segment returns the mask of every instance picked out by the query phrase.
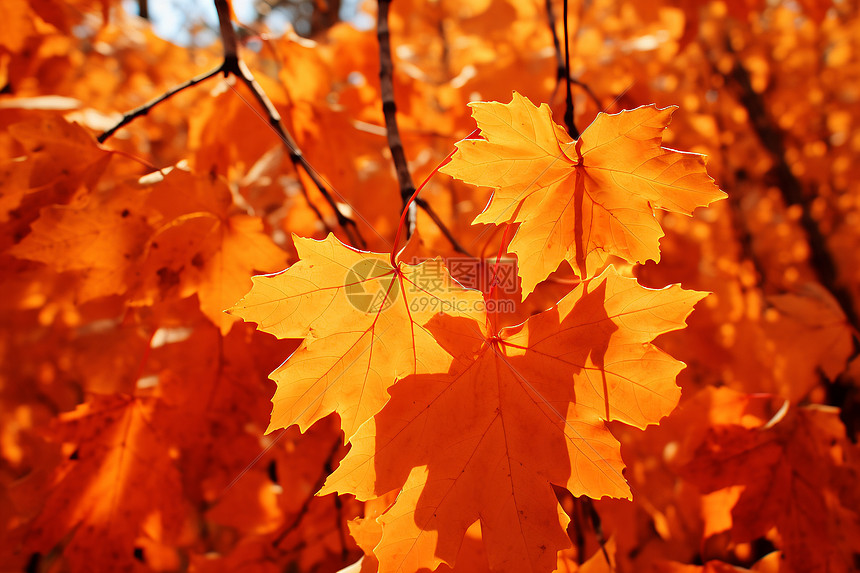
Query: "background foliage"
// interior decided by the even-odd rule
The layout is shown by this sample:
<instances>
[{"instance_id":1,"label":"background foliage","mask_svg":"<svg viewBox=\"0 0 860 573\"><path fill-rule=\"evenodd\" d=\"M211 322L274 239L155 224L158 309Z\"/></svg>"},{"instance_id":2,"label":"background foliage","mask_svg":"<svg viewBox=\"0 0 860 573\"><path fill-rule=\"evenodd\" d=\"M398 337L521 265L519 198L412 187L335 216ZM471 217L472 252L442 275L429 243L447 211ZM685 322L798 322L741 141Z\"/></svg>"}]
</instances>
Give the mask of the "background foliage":
<instances>
[{"instance_id":1,"label":"background foliage","mask_svg":"<svg viewBox=\"0 0 860 573\"><path fill-rule=\"evenodd\" d=\"M0 317L0 522L4 571L338 571L372 550L378 536L373 519L384 507L343 496L313 496L346 452L336 421L328 417L300 436L296 426L265 436L275 384L266 378L299 344L275 339L223 312L249 291L251 273L279 271L297 260L290 234L323 239L329 230L348 243L348 231L304 170L296 168L253 95L243 83L218 77L183 91L99 145L93 137L117 124L121 114L220 64L223 46L181 48L156 36L147 23L111 1L6 0L0 20ZM698 305L685 330L660 337L656 344L688 365L678 377L682 404L668 418L644 431L614 423L634 500L590 500L556 492L570 518L571 549L559 554L559 571L679 571L848 571L860 567L858 424L857 300L860 295L860 13L857 2L726 0L719 2L593 0L568 6L576 126L583 130L598 114L650 104L679 106L663 145L708 155L708 170L729 198L692 215L657 213L664 231L661 262L617 267L655 289L674 283L713 294ZM550 105L559 124L565 111L564 86L545 4L536 0L395 1L390 14L398 121L412 180L421 181L474 127L468 101L510 101L512 90ZM240 27L241 54L315 171L322 176L369 251L390 251L401 210L399 188L387 143L379 83L379 49L375 30L359 30L328 15L311 26L311 38ZM493 259L503 235L469 224L487 202L489 192L438 174L422 194L457 240L482 260ZM554 304L577 279L562 268L520 305L510 325ZM458 255L438 226L420 209L416 222L422 250L447 257ZM479 528L471 528L461 549L457 571L486 570ZM562 2L550 2L561 35Z\"/></svg>"}]
</instances>

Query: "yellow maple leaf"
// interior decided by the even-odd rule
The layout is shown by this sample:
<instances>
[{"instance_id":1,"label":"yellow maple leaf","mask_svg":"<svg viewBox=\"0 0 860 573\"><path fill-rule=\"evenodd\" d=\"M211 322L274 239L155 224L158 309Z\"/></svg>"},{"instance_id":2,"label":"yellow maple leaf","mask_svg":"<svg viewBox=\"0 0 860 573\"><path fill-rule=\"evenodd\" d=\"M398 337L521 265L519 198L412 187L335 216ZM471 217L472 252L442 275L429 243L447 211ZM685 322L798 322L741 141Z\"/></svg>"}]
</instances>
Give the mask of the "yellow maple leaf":
<instances>
[{"instance_id":1,"label":"yellow maple leaf","mask_svg":"<svg viewBox=\"0 0 860 573\"><path fill-rule=\"evenodd\" d=\"M411 374L446 371L450 357L423 325L440 312L456 316L475 316L484 302L480 292L465 289L452 280L439 258L414 265L399 263L397 268L391 266L389 255L358 251L345 245L331 234L322 242L293 236L300 260L282 273L253 277L253 289L228 312L258 325L258 329L282 338L304 338L302 346L270 376L278 383L269 431L296 424L304 431L318 420L333 412L338 412L347 442L360 425L381 410L389 397L387 390L398 379Z\"/></svg>"},{"instance_id":2,"label":"yellow maple leaf","mask_svg":"<svg viewBox=\"0 0 860 573\"><path fill-rule=\"evenodd\" d=\"M668 124L675 107L659 109L652 105L614 114L601 113L575 142L554 122L547 104L537 107L515 92L511 103L471 102L472 113L484 139L468 139L458 142L452 161L440 170L467 183L495 188L492 200L473 223L521 223L509 249L517 254L524 298L565 259L582 279L596 275L611 254L632 262L659 261L659 239L664 235L653 213L654 208L687 214L725 196L706 173L704 156L662 148L662 132Z\"/></svg>"}]
</instances>

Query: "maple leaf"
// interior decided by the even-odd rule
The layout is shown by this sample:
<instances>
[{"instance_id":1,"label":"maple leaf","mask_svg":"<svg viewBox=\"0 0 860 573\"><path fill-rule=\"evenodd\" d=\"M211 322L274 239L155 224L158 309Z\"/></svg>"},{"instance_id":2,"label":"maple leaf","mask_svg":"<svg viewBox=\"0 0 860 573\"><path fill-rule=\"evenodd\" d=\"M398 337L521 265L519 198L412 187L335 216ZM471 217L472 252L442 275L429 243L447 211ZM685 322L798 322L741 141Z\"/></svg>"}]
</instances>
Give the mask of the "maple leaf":
<instances>
[{"instance_id":1,"label":"maple leaf","mask_svg":"<svg viewBox=\"0 0 860 573\"><path fill-rule=\"evenodd\" d=\"M183 494L179 474L160 436L150 422L156 401L118 396L99 396L61 417L53 430L56 440L72 444L76 448L68 460L58 468L43 509L31 526L26 541L30 550L48 553L69 534L70 538L63 550L71 571L114 570L130 570L135 566L134 551L138 539L158 531L170 542L176 542L183 518ZM147 526L152 520L160 525L155 527Z\"/></svg>"},{"instance_id":2,"label":"maple leaf","mask_svg":"<svg viewBox=\"0 0 860 573\"><path fill-rule=\"evenodd\" d=\"M57 117L44 117L10 125L7 132L25 152L27 157L6 162L0 168L0 222L6 223L0 238L0 249L19 241L30 232L30 226L40 215L40 210L67 203L77 195L84 195L94 188L110 164L114 154L99 147L94 139L80 126Z\"/></svg>"},{"instance_id":3,"label":"maple leaf","mask_svg":"<svg viewBox=\"0 0 860 573\"><path fill-rule=\"evenodd\" d=\"M145 202L148 208L159 214L153 225L157 227L150 240L140 271L144 282L141 302L148 302L170 296L186 297L197 294L203 313L226 334L237 320L222 311L247 290L252 271L269 271L282 267L287 256L264 231L260 218L232 211L233 201L230 191L223 179L212 176L198 176L175 168L154 188Z\"/></svg>"},{"instance_id":4,"label":"maple leaf","mask_svg":"<svg viewBox=\"0 0 860 573\"><path fill-rule=\"evenodd\" d=\"M293 237L300 261L281 273L254 277L252 291L227 312L258 324L258 329L282 338L304 338L303 345L270 376L278 383L269 431L297 423L303 432L316 421L333 412L338 412L347 442L362 423L378 412L388 399L387 389L399 378L415 373L445 371L450 358L423 325L442 310L454 316L475 316L482 302L481 293L464 289L452 280L439 258L416 265L399 264L397 269L391 266L388 254L366 253L348 247L331 235L322 241Z\"/></svg>"},{"instance_id":5,"label":"maple leaf","mask_svg":"<svg viewBox=\"0 0 860 573\"><path fill-rule=\"evenodd\" d=\"M84 196L77 205L55 205L42 209L39 217L32 226L32 232L7 252L19 258L42 262L55 272L73 271L81 279L77 292L77 299L82 302L105 296L126 293L132 284L146 240L152 231L140 206L143 195L139 190L113 189L108 192L91 193Z\"/></svg>"},{"instance_id":6,"label":"maple leaf","mask_svg":"<svg viewBox=\"0 0 860 573\"><path fill-rule=\"evenodd\" d=\"M820 379L821 374L833 381L842 372L853 351L851 327L839 305L825 289L815 283L810 283L797 293L788 293L770 296L765 299L769 307L763 314L762 329L767 338L766 342L756 345L760 348L765 370L761 380L755 388L760 391L765 390L764 384L772 376L774 380L775 391L795 402L802 400ZM755 374L755 366L744 369L751 374Z\"/></svg>"},{"instance_id":7,"label":"maple leaf","mask_svg":"<svg viewBox=\"0 0 860 573\"><path fill-rule=\"evenodd\" d=\"M34 26L28 3L24 0L12 0L5 5L6 12L4 17L0 22L0 47L7 49L12 52L20 51L23 47L28 36L34 32Z\"/></svg>"},{"instance_id":8,"label":"maple leaf","mask_svg":"<svg viewBox=\"0 0 860 573\"><path fill-rule=\"evenodd\" d=\"M811 405L805 408L791 408L764 425L752 428L731 424L712 427L695 453L694 459L682 469L682 475L707 493L736 485L746 486L732 510L732 538L739 542L751 541L764 535L775 526L779 531L787 563L796 571L853 571L854 557L860 547L855 538L839 533L860 526L856 503L859 492L855 475L850 475L847 461L857 456L856 447L848 441L836 408Z\"/></svg>"},{"instance_id":9,"label":"maple leaf","mask_svg":"<svg viewBox=\"0 0 860 573\"><path fill-rule=\"evenodd\" d=\"M113 153L100 147L92 136L82 127L76 123L67 121L59 117L43 116L36 119L17 123L9 127L10 134L28 153L28 159L35 162L33 177L30 183L32 187L39 187L55 181L78 176L89 185L93 184L105 169Z\"/></svg>"},{"instance_id":10,"label":"maple leaf","mask_svg":"<svg viewBox=\"0 0 860 573\"><path fill-rule=\"evenodd\" d=\"M690 214L695 208L725 197L706 173L704 156L661 148L662 135L676 107L659 109L652 105L614 114L600 113L575 143L552 119L550 108L544 103L539 108L514 91L512 103L472 102L472 114L484 139L461 140L450 163L439 170L471 184L495 188L490 204L472 223L521 223L509 249L518 255L523 299L566 259L581 278L592 277L613 254L630 262L659 261L659 239L664 235L651 208Z\"/></svg>"},{"instance_id":11,"label":"maple leaf","mask_svg":"<svg viewBox=\"0 0 860 573\"><path fill-rule=\"evenodd\" d=\"M565 530L568 521L549 484L564 486L575 496L629 498L618 442L604 425L606 420L617 420L640 427L656 423L674 408L681 393L674 380L683 365L649 343L656 335L683 327L685 318L704 294L672 287L661 290L647 290L609 267L602 275L579 286L554 307L492 337L482 323L468 318L436 317L427 327L456 358L448 374L410 376L391 389L391 400L381 412L361 428L352 441L352 448L320 492L354 493L362 501L401 488L397 501L380 519L384 536L375 551L382 572L405 571L446 563L453 564L464 533L479 518L491 566L498 571L550 571L555 567L557 551L570 545Z\"/></svg>"},{"instance_id":12,"label":"maple leaf","mask_svg":"<svg viewBox=\"0 0 860 573\"><path fill-rule=\"evenodd\" d=\"M183 322L181 327L162 330L151 351L143 376L153 384L164 407L158 411L157 425L182 451L182 477L186 495L195 500L210 502L223 492L229 483L246 468L248 452L257 446L261 423L269 412L269 383L261 388L261 381L277 362L279 353L289 352L297 346L297 341L281 341L254 331L250 325L238 324L225 336L199 312L188 314L196 320ZM258 359L261 352L268 356L266 360Z\"/></svg>"},{"instance_id":13,"label":"maple leaf","mask_svg":"<svg viewBox=\"0 0 860 573\"><path fill-rule=\"evenodd\" d=\"M575 546L557 552L556 571L857 570L860 503L853 386L860 379L860 359L845 368L858 328L857 2L728 0L703 6L691 0L585 3L572 70L559 37L561 4L509 0L394 2L388 27L398 41L393 77L401 143L416 183L433 173L446 137L468 124L467 100L510 100L511 85L527 97L548 97L557 114L570 71L578 118L594 117L607 102L683 101L688 114L675 139L659 139L670 112L651 107L601 117L577 143L549 120L545 107L480 104L487 140L461 143L455 167L465 153L486 153L472 176L513 181L497 187L486 218L496 209L505 228L469 224L487 204L487 189L454 179L449 186L428 181L417 218L426 252L453 255L446 260L463 285L482 283L490 255L520 230L513 244L531 293L511 314L437 318L413 326L426 332L429 347L409 341L410 317L398 316L392 341L334 306L297 310L288 323L330 308L337 317L300 325L300 338L278 340L220 311L240 298L251 286L250 275L286 267L286 255L275 244L284 232L320 239L342 231L334 207L309 178L316 171L371 251L386 251L402 206L391 167L378 83L379 41L374 31L331 22L324 9L309 25L315 43L289 32L259 55L224 26L224 51L243 59L301 149L284 149L272 129L277 116L239 81L232 90L219 76L196 83L219 64L222 50L190 50L158 38L144 18L107 18L123 8L110 0L6 0L0 25L0 570L335 571L359 554L346 538L345 523L363 504L350 496L311 497L347 450L332 413L302 434L299 427L262 438L276 384L264 377L303 344L279 375L281 399L327 364L342 369L311 389L308 420L327 409L354 407L357 390L390 401L371 422L378 433L353 455L368 455L367 489L392 490L365 503L365 520L349 525L365 556L360 569L392 568L393 552L417 540L410 573L427 573L435 561L456 554L455 571L523 568L510 554L529 548L548 569L558 544L567 544L555 498L571 518L567 534ZM589 463L580 455L572 465L559 416L594 433L608 493L623 489L616 443L604 432L605 419L638 418L641 427L676 399L676 387L651 404L619 375L645 383L633 361L623 369L614 347L637 323L595 301L606 298L593 276L610 263L654 257L659 239L663 263L635 271L654 284L718 291L689 331L661 339L660 346L688 362L686 408L643 430L613 423L634 501L575 499L548 481L571 482L576 462ZM694 218L660 211L650 183L634 177L679 155L661 147L706 150L737 200ZM367 299L382 310L391 281L402 304L405 290L393 276L360 281L335 296ZM525 325L500 332L490 325L513 325L554 305L582 280L584 302L564 317L540 313ZM765 427L775 411L773 392L795 404L825 401L843 410L795 407ZM396 371L399 349L422 360L417 374ZM150 174L154 165L190 164L192 176ZM535 406L529 387L506 367L515 364L549 401ZM522 202L511 189L520 175L542 170L533 187L524 188ZM686 163L709 190L695 155L668 168L673 177ZM352 335L366 354L338 358ZM521 296L497 282L493 303ZM314 169L294 173L288 164L306 158ZM495 441L502 417L513 440ZM95 144L94 131L107 132L110 150ZM479 261L456 259L454 241ZM465 450L477 443L472 465L462 465ZM632 116L645 122L620 136Z\"/></svg>"}]
</instances>

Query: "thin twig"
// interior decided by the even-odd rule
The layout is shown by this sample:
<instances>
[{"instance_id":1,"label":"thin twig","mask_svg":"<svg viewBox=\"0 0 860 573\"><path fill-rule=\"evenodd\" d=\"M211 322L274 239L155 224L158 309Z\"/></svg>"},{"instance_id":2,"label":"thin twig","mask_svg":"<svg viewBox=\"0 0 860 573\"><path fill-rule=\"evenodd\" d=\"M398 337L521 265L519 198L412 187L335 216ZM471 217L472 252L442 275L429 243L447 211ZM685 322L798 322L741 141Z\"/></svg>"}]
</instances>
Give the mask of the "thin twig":
<instances>
[{"instance_id":1,"label":"thin twig","mask_svg":"<svg viewBox=\"0 0 860 573\"><path fill-rule=\"evenodd\" d=\"M279 114L271 101L256 81L250 71L242 60L237 60L237 70L231 72L250 90L257 101L264 110L269 124L276 132L288 150L288 156L296 169L302 169L318 189L335 214L339 225L344 229L351 243L364 248L366 244L359 231L355 222L341 211L331 192L316 171L310 164L291 135L286 129Z\"/></svg>"},{"instance_id":2,"label":"thin twig","mask_svg":"<svg viewBox=\"0 0 860 573\"><path fill-rule=\"evenodd\" d=\"M393 86L393 64L388 17L391 0L379 0L378 7L377 34L380 58L380 69L379 73L382 105L388 144L394 163L400 191L402 210L406 209L405 229L407 238L413 233L416 221L416 207L423 209L451 244L456 251L468 256L472 256L456 239L429 203L417 196L413 203L411 199L416 189L409 170L396 117L397 110Z\"/></svg>"},{"instance_id":3,"label":"thin twig","mask_svg":"<svg viewBox=\"0 0 860 573\"><path fill-rule=\"evenodd\" d=\"M591 99L596 106L598 110L606 110L602 103L598 97L588 84L579 80L574 78L570 78L570 82L582 88Z\"/></svg>"},{"instance_id":4,"label":"thin twig","mask_svg":"<svg viewBox=\"0 0 860 573\"><path fill-rule=\"evenodd\" d=\"M416 205L410 204L410 200L415 190L415 186L410 174L396 118L396 105L393 86L393 64L390 41L390 33L388 17L391 0L379 0L378 5L377 34L379 47L380 67L379 75L382 105L386 128L388 145L392 155L399 184L402 209L409 209L405 223L407 239L414 230Z\"/></svg>"},{"instance_id":5,"label":"thin twig","mask_svg":"<svg viewBox=\"0 0 860 573\"><path fill-rule=\"evenodd\" d=\"M343 504L339 496L334 496L335 519L338 530L338 535L341 548L341 562L345 563L349 556L349 549L346 536L343 525ZM328 470L329 474L333 470Z\"/></svg>"},{"instance_id":6,"label":"thin twig","mask_svg":"<svg viewBox=\"0 0 860 573\"><path fill-rule=\"evenodd\" d=\"M356 222L343 213L327 187L307 160L291 135L286 129L277 110L246 65L238 56L238 42L230 15L230 10L226 0L215 0L224 47L225 59L224 66L225 76L229 73L234 75L247 86L265 112L270 125L277 133L288 150L289 157L295 168L303 170L318 189L335 214L339 225L344 229L350 242L363 248L367 245L360 234Z\"/></svg>"},{"instance_id":7,"label":"thin twig","mask_svg":"<svg viewBox=\"0 0 860 573\"><path fill-rule=\"evenodd\" d=\"M552 5L552 0L546 0L545 4L549 26L551 33L556 56L557 67L556 72L556 90L554 90L554 95L560 83L564 78L566 69L564 59L562 53L559 39L556 28L556 20Z\"/></svg>"},{"instance_id":8,"label":"thin twig","mask_svg":"<svg viewBox=\"0 0 860 573\"><path fill-rule=\"evenodd\" d=\"M220 31L223 46L225 62L225 68L228 68L228 60L238 60L238 42L232 22L230 5L227 0L215 0L215 5L218 15ZM227 73L225 69L225 78Z\"/></svg>"},{"instance_id":9,"label":"thin twig","mask_svg":"<svg viewBox=\"0 0 860 573\"><path fill-rule=\"evenodd\" d=\"M97 137L98 143L103 143L109 138L118 130L139 117L147 115L152 108L165 101L184 90L215 76L223 72L223 64L214 69L194 77L187 81L172 88L160 96L124 114L120 121L115 125L104 132Z\"/></svg>"},{"instance_id":10,"label":"thin twig","mask_svg":"<svg viewBox=\"0 0 860 573\"><path fill-rule=\"evenodd\" d=\"M746 188L748 176L744 168L735 168L731 165L728 144L720 142L720 156L722 164L722 170L726 177L725 186L735 191L727 195L731 225L734 235L740 246L740 255L742 259L750 262L756 275L756 287L764 293L767 280L767 274L763 262L756 252L754 245L754 238L742 204L744 194L742 190ZM719 133L727 131L721 116L712 109Z\"/></svg>"},{"instance_id":11,"label":"thin twig","mask_svg":"<svg viewBox=\"0 0 860 573\"><path fill-rule=\"evenodd\" d=\"M102 143L112 136L115 132L135 119L148 114L151 109L178 93L220 73L226 77L232 74L247 86L265 112L269 123L287 148L289 157L296 170L302 169L318 189L335 214L338 222L352 244L364 248L366 244L354 220L343 213L328 187L306 159L294 139L286 129L275 107L238 54L238 42L230 15L230 10L227 0L215 0L224 52L224 61L220 66L173 88L161 96L125 114L117 124L97 137L98 141ZM329 229L322 213L311 200L305 186L301 184L302 192L308 204L322 223L325 230Z\"/></svg>"},{"instance_id":12,"label":"thin twig","mask_svg":"<svg viewBox=\"0 0 860 573\"><path fill-rule=\"evenodd\" d=\"M568 0L563 0L563 21L564 41L565 63L566 97L566 105L564 117L565 124L569 134L574 139L578 139L580 134L574 123L574 106L572 94L571 83L570 53L569 46L568 17Z\"/></svg>"},{"instance_id":13,"label":"thin twig","mask_svg":"<svg viewBox=\"0 0 860 573\"><path fill-rule=\"evenodd\" d=\"M339 540L341 547L341 561L346 562L349 554L345 531L343 525L343 504L338 494L332 497L335 509L335 523L337 527ZM333 464L334 460L334 455L330 455L325 462L323 469L326 475L330 475L334 470ZM337 446L331 452L336 453L340 448L340 441Z\"/></svg>"},{"instance_id":14,"label":"thin twig","mask_svg":"<svg viewBox=\"0 0 860 573\"><path fill-rule=\"evenodd\" d=\"M403 249L398 250L401 234L405 226L405 223L410 205L418 199L418 195L425 187L433 176L444 165L453 157L455 151L451 151L427 176L413 193L402 212L396 232L392 249L390 255L390 260L392 267L398 268L397 257ZM477 135L480 130L476 129L471 132L467 138ZM441 225L440 229L447 230L437 216L437 225ZM452 235L449 240L454 240ZM431 210L428 212L436 213Z\"/></svg>"},{"instance_id":15,"label":"thin twig","mask_svg":"<svg viewBox=\"0 0 860 573\"><path fill-rule=\"evenodd\" d=\"M851 291L839 282L836 260L829 248L826 237L811 212L811 202L805 195L801 181L792 172L787 160L783 134L769 116L762 96L753 89L749 73L736 56L735 65L728 74L722 74L712 60L712 68L723 77L727 85L733 85L738 93L738 99L745 109L760 142L771 153L774 163L772 170L778 183L778 187L787 206L798 204L801 208L800 224L805 233L810 250L809 262L818 280L831 294L839 305L854 333L851 361L860 354L860 338L856 334L860 328L860 324ZM852 437L856 437L858 413L860 413L860 399L852 377L846 370L825 387L828 403L840 407L840 417Z\"/></svg>"},{"instance_id":16,"label":"thin twig","mask_svg":"<svg viewBox=\"0 0 860 573\"><path fill-rule=\"evenodd\" d=\"M576 85L582 88L595 104L599 112L605 108L595 93L588 84L572 77L566 66L566 60L562 52L556 28L556 20L552 5L552 0L546 0L545 4L546 8L549 26L551 31L556 58L557 65L556 74L556 85L553 91L552 100L554 103L556 95L561 84L562 80L566 80L569 89L570 84Z\"/></svg>"},{"instance_id":17,"label":"thin twig","mask_svg":"<svg viewBox=\"0 0 860 573\"><path fill-rule=\"evenodd\" d=\"M584 529L584 522L581 509L581 498L574 497L571 515L572 526L574 533L574 542L576 549L577 564L581 566L586 560L585 549L586 549Z\"/></svg>"},{"instance_id":18,"label":"thin twig","mask_svg":"<svg viewBox=\"0 0 860 573\"><path fill-rule=\"evenodd\" d=\"M329 234L332 230L326 221L322 213L316 205L311 199L307 189L301 180L301 174L299 173L299 188L309 207L315 214L323 227L324 231ZM234 92L257 116L261 121L268 122L268 126L280 137L280 133L272 125L269 119L264 117L245 100L244 96L232 86L230 86ZM297 172L299 172L299 166L296 163L293 156L288 154ZM350 238L349 228L344 228ZM282 138L282 140L288 148L287 143Z\"/></svg>"},{"instance_id":19,"label":"thin twig","mask_svg":"<svg viewBox=\"0 0 860 573\"><path fill-rule=\"evenodd\" d=\"M316 496L316 492L320 490L330 472L335 457L340 450L342 442L342 438L339 433L331 448L328 455L323 464L323 471L312 488L310 493L306 498L291 522L285 526L281 532L272 542L272 546L277 548L284 540L287 536L295 530L304 518L310 508L310 505Z\"/></svg>"},{"instance_id":20,"label":"thin twig","mask_svg":"<svg viewBox=\"0 0 860 573\"><path fill-rule=\"evenodd\" d=\"M455 251L470 257L475 258L467 249L460 244L435 211L430 204L420 197L416 197L415 202L419 207L423 209L451 244Z\"/></svg>"},{"instance_id":21,"label":"thin twig","mask_svg":"<svg viewBox=\"0 0 860 573\"><path fill-rule=\"evenodd\" d=\"M754 245L754 237L750 229L742 204L743 192L728 193L729 208L732 230L740 246L741 256L751 263L756 275L755 286L764 293L768 279L766 269L761 258L757 255ZM739 168L733 171L734 177L729 188L739 191L747 186L746 182L748 177L744 169Z\"/></svg>"}]
</instances>

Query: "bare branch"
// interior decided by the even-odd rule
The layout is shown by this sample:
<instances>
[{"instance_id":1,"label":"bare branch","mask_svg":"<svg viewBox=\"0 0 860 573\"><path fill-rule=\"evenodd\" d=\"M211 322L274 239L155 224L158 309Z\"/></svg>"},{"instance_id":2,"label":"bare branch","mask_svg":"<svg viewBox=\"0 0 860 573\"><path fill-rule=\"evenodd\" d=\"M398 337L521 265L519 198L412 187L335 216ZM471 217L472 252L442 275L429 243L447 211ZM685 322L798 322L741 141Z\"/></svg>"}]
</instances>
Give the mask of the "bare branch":
<instances>
[{"instance_id":1,"label":"bare branch","mask_svg":"<svg viewBox=\"0 0 860 573\"><path fill-rule=\"evenodd\" d=\"M602 111L606 109L602 104L598 97L587 83L581 81L574 78L570 78L570 82L582 88L595 104L598 110Z\"/></svg>"},{"instance_id":2,"label":"bare branch","mask_svg":"<svg viewBox=\"0 0 860 573\"><path fill-rule=\"evenodd\" d=\"M151 109L184 90L215 76L223 71L223 64L210 71L194 77L187 81L172 88L160 96L126 113L117 124L105 131L97 137L98 143L103 143L117 131L137 118L147 115Z\"/></svg>"},{"instance_id":3,"label":"bare branch","mask_svg":"<svg viewBox=\"0 0 860 573\"><path fill-rule=\"evenodd\" d=\"M230 6L226 0L215 0L215 4L218 15L225 60L225 67L226 69L228 60L238 60L238 41L232 23ZM224 70L226 74L228 70Z\"/></svg>"},{"instance_id":4,"label":"bare branch","mask_svg":"<svg viewBox=\"0 0 860 573\"><path fill-rule=\"evenodd\" d=\"M235 76L246 85L265 112L269 124L276 132L286 147L291 161L296 169L302 169L319 190L336 215L338 223L344 230L350 242L354 245L364 248L366 244L362 237L354 220L344 214L328 187L306 159L295 141L285 127L274 105L256 81L253 75L238 55L238 41L231 19L230 9L227 0L215 0L224 51L224 61L218 68L194 78L173 88L161 96L125 114L117 124L97 137L98 141L102 143L112 136L115 132L135 119L148 114L151 109L178 93L220 73L226 77L231 74ZM320 210L311 201L307 191L302 184L302 191L309 205L322 223L325 229L329 229Z\"/></svg>"},{"instance_id":5,"label":"bare branch","mask_svg":"<svg viewBox=\"0 0 860 573\"><path fill-rule=\"evenodd\" d=\"M557 90L559 84L565 77L565 73L566 69L556 28L556 20L552 5L552 0L545 0L545 6L549 25L551 33L557 61L556 78L557 83L556 88Z\"/></svg>"},{"instance_id":6,"label":"bare branch","mask_svg":"<svg viewBox=\"0 0 860 573\"><path fill-rule=\"evenodd\" d=\"M276 132L288 150L289 157L296 169L302 169L318 189L335 214L339 225L344 229L350 242L355 245L364 248L366 244L362 237L354 220L344 214L325 183L309 163L291 135L286 129L279 114L273 104L245 64L238 56L238 43L231 19L227 0L215 0L225 53L224 70L226 74L231 73L241 80L251 92L265 112L270 125ZM320 211L313 207L316 214L322 220ZM310 199L306 196L310 205Z\"/></svg>"},{"instance_id":7,"label":"bare branch","mask_svg":"<svg viewBox=\"0 0 860 573\"><path fill-rule=\"evenodd\" d=\"M415 190L415 186L410 174L397 123L393 84L393 63L391 51L388 16L391 0L379 0L378 5L377 34L380 58L380 71L379 71L382 106L386 127L388 145L392 155L399 184L402 208L408 210L405 222L407 238L413 233L415 222L415 205L410 205L410 200Z\"/></svg>"},{"instance_id":8,"label":"bare branch","mask_svg":"<svg viewBox=\"0 0 860 573\"><path fill-rule=\"evenodd\" d=\"M564 121L568 132L573 139L578 139L580 134L574 123L574 106L571 87L571 79L570 56L569 43L568 20L568 0L563 0L563 20L565 65L566 95L566 105L564 117Z\"/></svg>"},{"instance_id":9,"label":"bare branch","mask_svg":"<svg viewBox=\"0 0 860 573\"><path fill-rule=\"evenodd\" d=\"M812 214L811 202L805 195L801 181L794 175L787 161L783 135L770 118L761 95L753 89L749 73L737 58L735 64L729 73L723 75L727 84L735 86L740 102L747 111L755 132L763 146L769 151L774 160L773 172L779 183L778 187L787 206L797 205L801 207L800 225L804 229L810 249L810 262L819 281L836 299L845 315L855 330L860 330L860 324L850 291L838 282L838 268L825 236Z\"/></svg>"},{"instance_id":10,"label":"bare branch","mask_svg":"<svg viewBox=\"0 0 860 573\"><path fill-rule=\"evenodd\" d=\"M451 244L456 251L472 258L476 258L467 249L460 244L435 211L430 204L420 197L416 197L415 202L418 206L424 210Z\"/></svg>"},{"instance_id":11,"label":"bare branch","mask_svg":"<svg viewBox=\"0 0 860 573\"><path fill-rule=\"evenodd\" d=\"M333 444L326 459L324 460L323 465L322 472L306 497L302 505L294 516L293 520L284 526L280 533L276 536L272 542L273 547L278 548L285 538L296 529L307 514L313 501L316 496L316 492L320 490L324 483L327 476L331 473L334 460L341 448L342 439L339 433Z\"/></svg>"},{"instance_id":12,"label":"bare branch","mask_svg":"<svg viewBox=\"0 0 860 573\"><path fill-rule=\"evenodd\" d=\"M292 136L286 129L281 118L274 105L254 78L250 71L241 59L236 59L236 70L230 70L251 92L264 111L269 124L276 132L288 150L288 155L295 168L303 170L318 189L335 214L339 225L344 229L351 243L357 246L365 247L366 243L362 237L354 220L344 214L333 197L331 192L316 170L311 166ZM314 207L317 214L321 217L319 211Z\"/></svg>"},{"instance_id":13,"label":"bare branch","mask_svg":"<svg viewBox=\"0 0 860 573\"><path fill-rule=\"evenodd\" d=\"M552 98L553 104L562 80L565 80L569 91L571 84L576 85L582 88L595 104L599 111L605 109L594 92L588 84L572 77L565 62L569 62L569 53L567 58L562 53L560 42L556 28L556 20L552 5L552 0L545 0L545 6L549 27L551 32L556 58L557 65L556 72L556 85L553 91ZM572 99L570 99L571 113L571 122L572 120ZM565 51L567 52L567 42Z\"/></svg>"}]
</instances>

